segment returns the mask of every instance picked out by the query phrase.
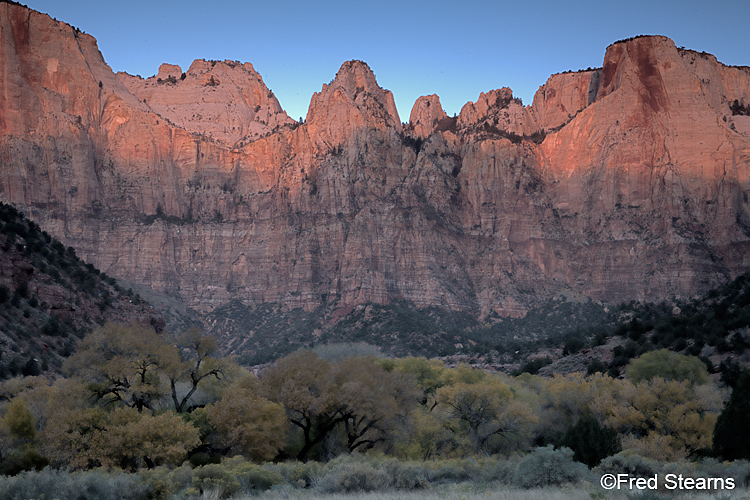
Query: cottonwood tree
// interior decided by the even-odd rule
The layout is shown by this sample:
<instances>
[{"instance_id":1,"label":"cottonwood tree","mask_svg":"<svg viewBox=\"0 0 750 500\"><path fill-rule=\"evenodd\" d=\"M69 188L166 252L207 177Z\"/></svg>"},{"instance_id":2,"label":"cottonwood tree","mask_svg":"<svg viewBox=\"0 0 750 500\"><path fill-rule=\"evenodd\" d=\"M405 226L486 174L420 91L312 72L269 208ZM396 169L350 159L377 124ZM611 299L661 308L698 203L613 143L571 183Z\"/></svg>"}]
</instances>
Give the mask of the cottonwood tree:
<instances>
[{"instance_id":1,"label":"cottonwood tree","mask_svg":"<svg viewBox=\"0 0 750 500\"><path fill-rule=\"evenodd\" d=\"M263 393L267 398L284 406L289 422L300 430L302 434L303 444L296 456L298 460L306 460L314 447L320 444L333 429L346 418L337 397L336 389L330 376L331 365L310 351L298 351L277 361L275 365L269 368L263 373L262 382Z\"/></svg>"},{"instance_id":2,"label":"cottonwood tree","mask_svg":"<svg viewBox=\"0 0 750 500\"><path fill-rule=\"evenodd\" d=\"M166 387L159 368L166 366L173 366L179 363L179 354L175 346L170 345L151 328L137 325L127 326L109 324L97 329L82 340L76 353L64 362L64 371L70 375L81 377L89 382L88 388L103 405L122 405L134 408L140 412L147 408L154 411L154 404L166 394Z\"/></svg>"},{"instance_id":3,"label":"cottonwood tree","mask_svg":"<svg viewBox=\"0 0 750 500\"><path fill-rule=\"evenodd\" d=\"M648 381L656 377L660 377L666 380L687 381L693 384L706 384L709 380L709 375L705 364L698 357L678 354L666 349L662 349L643 354L640 358L632 360L627 368L627 374L631 381L636 384L642 381Z\"/></svg>"},{"instance_id":4,"label":"cottonwood tree","mask_svg":"<svg viewBox=\"0 0 750 500\"><path fill-rule=\"evenodd\" d=\"M535 413L540 418L537 430L539 440L548 443L555 443L561 438L566 429L574 425L583 415L590 413L600 421L603 421L613 402L610 396L623 382L600 373L588 375L582 373L564 374L556 374L549 379L536 376L525 375L515 378L525 387L530 389L538 398L538 405L535 409Z\"/></svg>"},{"instance_id":5,"label":"cottonwood tree","mask_svg":"<svg viewBox=\"0 0 750 500\"><path fill-rule=\"evenodd\" d=\"M100 403L106 406L129 406L141 411L145 409L156 411L166 397L170 400L176 412L180 413L191 410L191 399L199 388L210 380L223 380L227 374L236 371L236 366L228 360L217 357L218 346L214 338L203 335L195 328L177 337L175 341L156 333L153 329L137 325L127 326L108 324L91 333L81 342L77 353L65 361L64 369L67 373L87 380L89 389Z\"/></svg>"},{"instance_id":6,"label":"cottonwood tree","mask_svg":"<svg viewBox=\"0 0 750 500\"><path fill-rule=\"evenodd\" d=\"M283 405L290 423L301 431L303 444L297 455L298 460L306 460L313 449L330 437L339 426L344 437L343 447L348 451L364 451L386 442L408 418L408 412L420 399L412 378L404 373L388 372L372 358L348 358L336 363L329 363L310 351L302 351L288 355L263 373L262 386L266 397Z\"/></svg>"},{"instance_id":7,"label":"cottonwood tree","mask_svg":"<svg viewBox=\"0 0 750 500\"><path fill-rule=\"evenodd\" d=\"M58 456L64 455L66 465L74 469L85 469L103 466L109 468L114 467L134 471L145 465L148 469L160 465L179 465L186 458L189 451L200 444L199 431L172 412L154 415L129 407L118 407L109 413L99 406L78 411L69 411L54 420L57 431L54 435L58 448Z\"/></svg>"},{"instance_id":8,"label":"cottonwood tree","mask_svg":"<svg viewBox=\"0 0 750 500\"><path fill-rule=\"evenodd\" d=\"M722 407L722 393L713 384L693 385L688 381L666 380L660 377L655 377L650 380L635 385L624 380L609 397L609 405L604 423L622 435L622 449L631 449L644 456L660 460L676 460L690 457L701 451L711 447L711 436L719 413Z\"/></svg>"},{"instance_id":9,"label":"cottonwood tree","mask_svg":"<svg viewBox=\"0 0 750 500\"><path fill-rule=\"evenodd\" d=\"M435 398L438 389L446 384L446 379L448 371L442 361L423 357L409 357L397 359L382 359L376 360L386 371L404 373L412 376L423 393L420 403L429 409L433 409L436 403Z\"/></svg>"},{"instance_id":10,"label":"cottonwood tree","mask_svg":"<svg viewBox=\"0 0 750 500\"><path fill-rule=\"evenodd\" d=\"M249 375L224 391L222 399L206 408L211 423L217 432L220 444L227 450L240 453L249 458L260 462L274 459L285 445L288 427L284 408L281 404L272 402L261 395L260 381L253 375Z\"/></svg>"},{"instance_id":11,"label":"cottonwood tree","mask_svg":"<svg viewBox=\"0 0 750 500\"><path fill-rule=\"evenodd\" d=\"M205 335L196 327L177 337L176 347L179 351L179 356L172 356L164 358L163 371L169 379L170 395L176 412L182 413L190 409L189 403L201 384L213 379L218 381L227 380L232 372L236 372L236 366L228 360L218 357L218 343L214 337ZM184 392L180 393L181 385L185 388Z\"/></svg>"},{"instance_id":12,"label":"cottonwood tree","mask_svg":"<svg viewBox=\"0 0 750 500\"><path fill-rule=\"evenodd\" d=\"M489 378L481 382L473 384L462 382L439 389L437 395L438 405L448 414L445 424L459 439L464 438L472 452L488 455L496 453L507 444L511 445L523 440L535 418L527 404L515 399L509 387L497 379Z\"/></svg>"},{"instance_id":13,"label":"cottonwood tree","mask_svg":"<svg viewBox=\"0 0 750 500\"><path fill-rule=\"evenodd\" d=\"M346 437L346 448L348 452L369 450L378 445L386 442L399 431L408 420L411 411L419 401L420 394L412 377L404 373L387 372L370 357L344 359L334 365L331 374L337 394L337 400L343 420L343 425Z\"/></svg>"}]
</instances>

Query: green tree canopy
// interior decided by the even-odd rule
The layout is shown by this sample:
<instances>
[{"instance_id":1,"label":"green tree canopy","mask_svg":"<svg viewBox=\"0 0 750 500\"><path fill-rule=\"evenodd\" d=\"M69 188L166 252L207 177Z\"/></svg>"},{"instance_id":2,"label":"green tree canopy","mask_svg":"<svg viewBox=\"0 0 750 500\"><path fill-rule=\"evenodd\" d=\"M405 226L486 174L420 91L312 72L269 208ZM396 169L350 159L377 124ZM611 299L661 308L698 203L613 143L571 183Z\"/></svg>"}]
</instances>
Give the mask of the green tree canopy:
<instances>
[{"instance_id":1,"label":"green tree canopy","mask_svg":"<svg viewBox=\"0 0 750 500\"><path fill-rule=\"evenodd\" d=\"M648 381L656 377L660 377L666 380L687 381L693 384L702 384L708 382L709 378L706 366L699 358L675 353L666 349L662 349L643 354L640 358L632 360L627 368L627 373L630 379L636 384L642 381Z\"/></svg>"}]
</instances>

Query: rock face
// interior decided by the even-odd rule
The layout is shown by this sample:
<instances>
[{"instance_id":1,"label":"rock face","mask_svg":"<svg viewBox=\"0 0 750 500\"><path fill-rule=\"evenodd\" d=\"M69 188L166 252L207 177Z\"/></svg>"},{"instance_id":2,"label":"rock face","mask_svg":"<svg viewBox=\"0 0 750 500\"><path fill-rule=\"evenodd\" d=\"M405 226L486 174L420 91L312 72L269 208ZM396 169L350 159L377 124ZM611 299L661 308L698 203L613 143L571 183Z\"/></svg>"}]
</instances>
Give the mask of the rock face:
<instances>
[{"instance_id":1,"label":"rock face","mask_svg":"<svg viewBox=\"0 0 750 500\"><path fill-rule=\"evenodd\" d=\"M747 193L750 188L750 70L724 66L711 56L678 49L665 37L642 37L610 45L601 69L552 76L539 91L532 106L521 106L509 89L491 90L465 106L457 118L446 118L436 97L419 98L408 126L402 128L391 93L380 88L369 66L357 60L344 63L332 83L313 95L305 124L289 121L250 65L196 61L183 77L179 67L164 65L154 80L113 74L103 61L93 38L18 5L0 5L0 190L0 198L13 203L103 271L168 292L203 310L236 298L247 303L277 302L310 310L322 304L345 309L361 303L398 299L484 314L519 315L538 302L567 289L606 301L683 297L699 293L750 268L750 222Z\"/></svg>"},{"instance_id":2,"label":"rock face","mask_svg":"<svg viewBox=\"0 0 750 500\"><path fill-rule=\"evenodd\" d=\"M132 94L145 103L155 112L185 130L210 137L229 147L233 147L269 134L283 126L292 124L293 120L286 115L273 94L265 85L250 63L241 64L233 61L215 61L195 60L185 74L177 65L163 64L156 76L146 79L118 72L118 77Z\"/></svg>"},{"instance_id":3,"label":"rock face","mask_svg":"<svg viewBox=\"0 0 750 500\"><path fill-rule=\"evenodd\" d=\"M423 96L417 99L412 109L409 120L409 124L413 131L413 135L422 140L428 137L440 127L441 123L445 124L449 123L447 115L443 109L438 96L434 94L429 96Z\"/></svg>"}]
</instances>

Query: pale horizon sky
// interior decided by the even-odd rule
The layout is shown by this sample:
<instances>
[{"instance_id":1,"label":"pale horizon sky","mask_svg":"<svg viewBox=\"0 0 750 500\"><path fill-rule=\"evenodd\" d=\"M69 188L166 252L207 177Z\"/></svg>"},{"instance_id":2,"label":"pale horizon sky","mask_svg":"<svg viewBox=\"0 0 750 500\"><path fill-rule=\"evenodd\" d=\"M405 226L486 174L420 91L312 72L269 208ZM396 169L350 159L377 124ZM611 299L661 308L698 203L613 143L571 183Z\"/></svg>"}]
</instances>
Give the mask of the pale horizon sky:
<instances>
[{"instance_id":1,"label":"pale horizon sky","mask_svg":"<svg viewBox=\"0 0 750 500\"><path fill-rule=\"evenodd\" d=\"M642 0L616 3L588 0L563 2L539 0L522 9L517 3L477 1L435 1L383 0L377 3L340 1L315 2L294 0L267 2L230 0L198 1L153 1L105 2L90 0L25 0L25 4L93 35L111 69L147 77L156 74L161 63L179 64L185 72L195 58L251 62L292 119L306 116L311 96L332 79L343 62L354 58L368 62L382 87L392 90L401 120L407 122L412 105L419 96L437 93L446 112L452 116L467 102L476 100L480 92L508 86L529 105L535 92L552 73L601 66L606 47L617 40L643 34L670 36L678 46L711 53L725 64L750 66L750 2L743 0L722 0L711 2Z\"/></svg>"}]
</instances>

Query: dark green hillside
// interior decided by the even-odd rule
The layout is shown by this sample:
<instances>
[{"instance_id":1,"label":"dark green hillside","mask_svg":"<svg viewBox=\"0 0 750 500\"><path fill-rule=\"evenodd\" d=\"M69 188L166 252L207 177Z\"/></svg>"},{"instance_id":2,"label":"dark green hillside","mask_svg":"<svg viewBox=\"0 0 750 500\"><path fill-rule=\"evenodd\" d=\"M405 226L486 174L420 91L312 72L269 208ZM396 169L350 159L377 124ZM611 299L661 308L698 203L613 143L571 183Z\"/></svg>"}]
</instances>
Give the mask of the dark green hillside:
<instances>
[{"instance_id":1,"label":"dark green hillside","mask_svg":"<svg viewBox=\"0 0 750 500\"><path fill-rule=\"evenodd\" d=\"M711 291L701 298L684 302L639 303L635 301L618 306L597 326L587 329L587 335L578 338L580 344L578 348L612 345L612 360L606 364L594 361L597 371L606 370L613 376L619 375L626 364L633 358L653 350L666 349L679 353L700 357L712 373L720 373L723 381L730 385L734 384L742 367L750 366L750 353L746 353L750 344L750 274L740 276L730 283Z\"/></svg>"}]
</instances>

